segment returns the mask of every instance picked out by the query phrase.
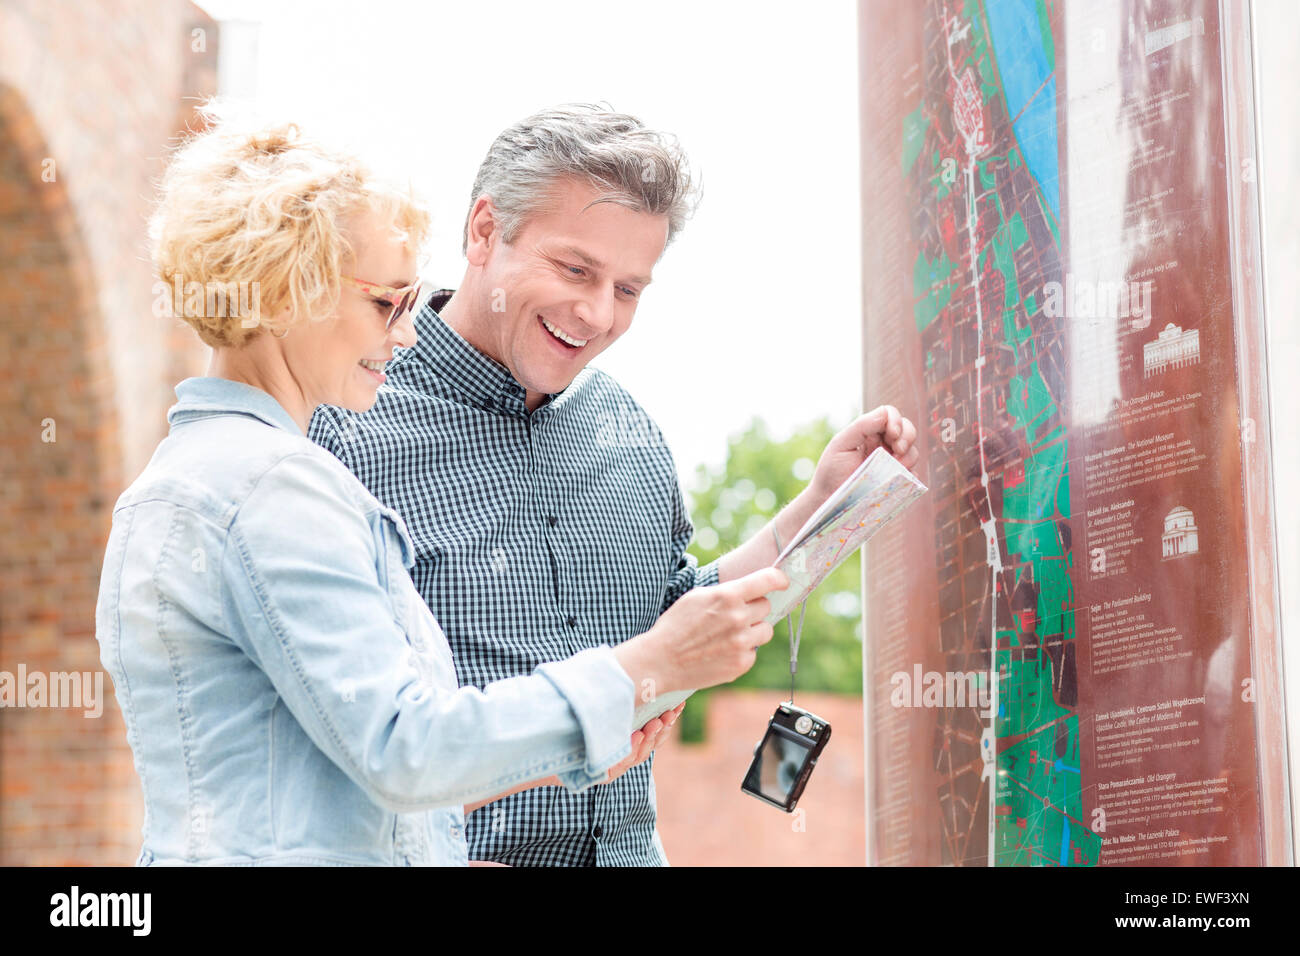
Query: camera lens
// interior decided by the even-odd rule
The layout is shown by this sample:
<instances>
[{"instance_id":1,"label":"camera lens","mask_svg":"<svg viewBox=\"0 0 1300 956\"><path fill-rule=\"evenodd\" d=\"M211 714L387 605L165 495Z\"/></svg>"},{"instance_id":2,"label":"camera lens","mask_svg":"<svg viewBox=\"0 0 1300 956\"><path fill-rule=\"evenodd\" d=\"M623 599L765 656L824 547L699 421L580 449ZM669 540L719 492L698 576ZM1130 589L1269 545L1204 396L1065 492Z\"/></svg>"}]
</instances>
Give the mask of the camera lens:
<instances>
[{"instance_id":1,"label":"camera lens","mask_svg":"<svg viewBox=\"0 0 1300 956\"><path fill-rule=\"evenodd\" d=\"M813 724L812 719L806 715L802 715L795 721L795 730L801 734L806 735L811 731Z\"/></svg>"}]
</instances>

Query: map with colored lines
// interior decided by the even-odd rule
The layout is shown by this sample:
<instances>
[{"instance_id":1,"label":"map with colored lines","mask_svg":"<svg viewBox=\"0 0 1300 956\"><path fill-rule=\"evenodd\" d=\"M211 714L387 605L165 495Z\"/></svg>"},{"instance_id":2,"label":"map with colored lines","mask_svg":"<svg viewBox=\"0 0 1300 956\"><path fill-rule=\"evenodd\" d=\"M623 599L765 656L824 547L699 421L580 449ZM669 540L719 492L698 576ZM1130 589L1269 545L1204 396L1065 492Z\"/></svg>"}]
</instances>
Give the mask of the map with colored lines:
<instances>
[{"instance_id":1,"label":"map with colored lines","mask_svg":"<svg viewBox=\"0 0 1300 956\"><path fill-rule=\"evenodd\" d=\"M936 550L979 556L982 574L961 560L938 562L939 590L945 597L939 636L951 669L960 670L995 648L996 712L983 720L980 763L955 761L950 735L969 733L944 719L934 752L948 859L960 863L989 847L997 864L1088 865L1098 861L1100 842L1082 819L1075 675L1069 455L1061 405L1065 398L1063 322L1044 313L1040 289L1061 275L1060 189L1058 171L1056 46L1043 0L957 0L927 4L927 54L920 102L904 121L900 146L913 214L913 321L922 339L930 421L951 423L959 437L938 447L951 480L939 491Z\"/></svg>"},{"instance_id":2,"label":"map with colored lines","mask_svg":"<svg viewBox=\"0 0 1300 956\"><path fill-rule=\"evenodd\" d=\"M940 505L948 517L937 529L936 545L942 550L963 537L981 537L982 576L955 562L938 566L940 591L957 597L940 627L943 644L958 669L977 651L995 647L997 699L983 737L984 810L962 801L952 779L940 787L952 859L962 860L973 827L984 825L995 864L1088 865L1098 861L1100 841L1082 821L1077 715L1074 711L1074 627L1068 450L1061 405L1065 397L1062 322L1045 314L1038 290L1061 274L1060 204L1055 46L1043 0L968 0L929 5L933 19L925 26L931 49L925 95L902 129L903 162L914 205L913 236L919 249L913 272L914 320L923 342L931 415L965 422L968 440L945 447L963 480ZM934 756L939 770L951 759L941 739Z\"/></svg>"}]
</instances>

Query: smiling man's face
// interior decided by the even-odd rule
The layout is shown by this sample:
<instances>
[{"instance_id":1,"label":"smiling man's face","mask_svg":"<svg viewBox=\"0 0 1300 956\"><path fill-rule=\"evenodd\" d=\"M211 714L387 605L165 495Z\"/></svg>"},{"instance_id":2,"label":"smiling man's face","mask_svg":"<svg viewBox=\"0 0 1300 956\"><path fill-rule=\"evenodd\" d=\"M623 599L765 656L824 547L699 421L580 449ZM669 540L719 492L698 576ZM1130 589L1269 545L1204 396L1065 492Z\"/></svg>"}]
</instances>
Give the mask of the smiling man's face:
<instances>
[{"instance_id":1,"label":"smiling man's face","mask_svg":"<svg viewBox=\"0 0 1300 956\"><path fill-rule=\"evenodd\" d=\"M652 278L652 269L667 245L668 217L639 211L611 202L594 202L602 192L583 181L565 179L555 183L550 202L528 217L510 244L500 242L499 231L487 238L475 234L477 215L471 222L469 261L483 269L479 290L490 299L477 305L487 311L484 331L492 354L528 392L528 407L537 407L545 394L560 392L569 385L580 370L628 330L641 295Z\"/></svg>"}]
</instances>

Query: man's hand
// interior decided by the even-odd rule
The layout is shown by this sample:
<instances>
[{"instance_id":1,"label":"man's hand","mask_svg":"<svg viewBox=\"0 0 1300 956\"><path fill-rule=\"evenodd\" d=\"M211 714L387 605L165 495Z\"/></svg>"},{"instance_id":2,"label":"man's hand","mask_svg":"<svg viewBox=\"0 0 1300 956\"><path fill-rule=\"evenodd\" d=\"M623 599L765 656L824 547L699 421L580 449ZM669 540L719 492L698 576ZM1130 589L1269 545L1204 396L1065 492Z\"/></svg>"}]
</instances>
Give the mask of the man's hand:
<instances>
[{"instance_id":1,"label":"man's hand","mask_svg":"<svg viewBox=\"0 0 1300 956\"><path fill-rule=\"evenodd\" d=\"M668 738L669 731L680 715L685 705L685 700L675 708L651 719L643 728L633 732L631 739L632 751L623 761L609 768L607 778L603 783L611 783L629 769L647 759L653 750Z\"/></svg>"},{"instance_id":2,"label":"man's hand","mask_svg":"<svg viewBox=\"0 0 1300 956\"><path fill-rule=\"evenodd\" d=\"M883 405L861 416L833 438L823 451L810 484L810 492L814 501L822 503L848 479L855 469L878 447L883 446L908 469L913 468L919 457L919 451L914 444L917 434L915 426L892 405Z\"/></svg>"},{"instance_id":3,"label":"man's hand","mask_svg":"<svg viewBox=\"0 0 1300 956\"><path fill-rule=\"evenodd\" d=\"M882 405L860 417L836 435L823 450L809 485L791 502L782 509L769 525L732 551L720 557L717 563L720 583L732 581L772 564L777 556L776 538L786 545L812 515L849 477L876 448L883 446L906 468L913 469L919 458L919 451L914 444L917 434L915 426L892 405Z\"/></svg>"}]
</instances>

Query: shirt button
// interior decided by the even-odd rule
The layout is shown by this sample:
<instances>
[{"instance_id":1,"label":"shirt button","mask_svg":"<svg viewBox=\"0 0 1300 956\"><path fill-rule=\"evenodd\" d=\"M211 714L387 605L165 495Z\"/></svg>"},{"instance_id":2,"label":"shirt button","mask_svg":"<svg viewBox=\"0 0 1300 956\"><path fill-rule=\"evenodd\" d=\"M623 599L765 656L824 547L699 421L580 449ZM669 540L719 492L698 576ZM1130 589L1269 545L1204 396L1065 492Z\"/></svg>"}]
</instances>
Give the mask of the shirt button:
<instances>
[{"instance_id":1,"label":"shirt button","mask_svg":"<svg viewBox=\"0 0 1300 956\"><path fill-rule=\"evenodd\" d=\"M550 526L554 527L557 524L558 518L554 515L547 516L547 520Z\"/></svg>"},{"instance_id":2,"label":"shirt button","mask_svg":"<svg viewBox=\"0 0 1300 956\"><path fill-rule=\"evenodd\" d=\"M577 625L577 618L574 616L569 616L566 622L567 626L574 629Z\"/></svg>"},{"instance_id":3,"label":"shirt button","mask_svg":"<svg viewBox=\"0 0 1300 956\"><path fill-rule=\"evenodd\" d=\"M592 838L599 839L603 834L603 828L601 824L596 824L592 830Z\"/></svg>"}]
</instances>

